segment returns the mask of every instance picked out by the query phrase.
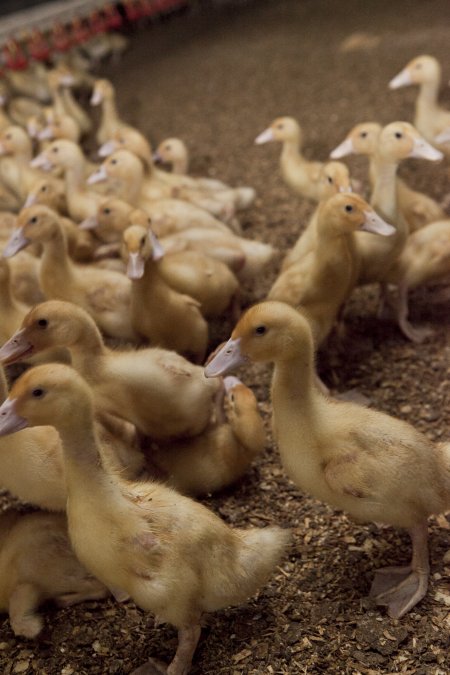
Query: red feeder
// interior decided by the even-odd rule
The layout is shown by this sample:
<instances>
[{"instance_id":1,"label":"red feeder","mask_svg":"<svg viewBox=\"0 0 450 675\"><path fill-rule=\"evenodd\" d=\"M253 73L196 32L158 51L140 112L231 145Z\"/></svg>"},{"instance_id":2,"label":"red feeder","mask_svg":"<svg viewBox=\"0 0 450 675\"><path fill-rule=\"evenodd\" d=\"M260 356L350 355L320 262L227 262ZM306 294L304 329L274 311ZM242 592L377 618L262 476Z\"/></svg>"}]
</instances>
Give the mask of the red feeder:
<instances>
[{"instance_id":1,"label":"red feeder","mask_svg":"<svg viewBox=\"0 0 450 675\"><path fill-rule=\"evenodd\" d=\"M115 30L121 27L123 20L121 15L116 6L114 6L111 4L107 4L103 9L103 14L104 12L106 26L108 30Z\"/></svg>"},{"instance_id":2,"label":"red feeder","mask_svg":"<svg viewBox=\"0 0 450 675\"><path fill-rule=\"evenodd\" d=\"M27 50L31 57L35 60L44 62L49 60L50 56L50 48L48 43L44 37L41 31L37 29L33 29L30 35L30 37L27 43Z\"/></svg>"},{"instance_id":3,"label":"red feeder","mask_svg":"<svg viewBox=\"0 0 450 675\"><path fill-rule=\"evenodd\" d=\"M28 65L28 61L25 53L19 43L14 39L10 39L3 48L3 53L5 65L12 70L25 70Z\"/></svg>"},{"instance_id":4,"label":"red feeder","mask_svg":"<svg viewBox=\"0 0 450 675\"><path fill-rule=\"evenodd\" d=\"M142 17L142 11L140 7L139 2L135 2L134 0L127 0L124 6L125 8L125 13L127 18L129 22L134 22L138 20Z\"/></svg>"},{"instance_id":5,"label":"red feeder","mask_svg":"<svg viewBox=\"0 0 450 675\"><path fill-rule=\"evenodd\" d=\"M64 52L68 51L72 45L72 41L69 33L65 26L59 22L55 22L52 31L51 38L53 47L55 51Z\"/></svg>"},{"instance_id":6,"label":"red feeder","mask_svg":"<svg viewBox=\"0 0 450 675\"><path fill-rule=\"evenodd\" d=\"M88 21L90 28L90 32L92 36L97 35L101 33L104 33L107 29L106 21L105 20L98 10L94 10L91 14Z\"/></svg>"},{"instance_id":7,"label":"red feeder","mask_svg":"<svg viewBox=\"0 0 450 675\"><path fill-rule=\"evenodd\" d=\"M73 42L78 45L84 43L92 36L88 28L79 17L75 17L72 21L72 34Z\"/></svg>"}]
</instances>

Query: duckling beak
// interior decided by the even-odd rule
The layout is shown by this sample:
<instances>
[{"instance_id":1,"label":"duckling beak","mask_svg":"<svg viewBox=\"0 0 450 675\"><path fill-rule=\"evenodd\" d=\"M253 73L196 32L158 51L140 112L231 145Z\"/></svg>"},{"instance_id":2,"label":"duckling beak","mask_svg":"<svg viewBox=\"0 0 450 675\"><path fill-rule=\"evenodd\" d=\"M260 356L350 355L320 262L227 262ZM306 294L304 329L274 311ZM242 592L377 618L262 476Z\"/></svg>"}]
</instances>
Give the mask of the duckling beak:
<instances>
[{"instance_id":1,"label":"duckling beak","mask_svg":"<svg viewBox=\"0 0 450 675\"><path fill-rule=\"evenodd\" d=\"M338 159L348 155L354 153L354 149L353 142L351 138L347 138L339 145L329 154L332 159Z\"/></svg>"},{"instance_id":2,"label":"duckling beak","mask_svg":"<svg viewBox=\"0 0 450 675\"><path fill-rule=\"evenodd\" d=\"M384 236L389 236L393 235L396 231L395 227L385 222L375 211L371 210L372 211L365 211L364 213L365 219L363 225L359 228L361 230L377 234Z\"/></svg>"},{"instance_id":3,"label":"duckling beak","mask_svg":"<svg viewBox=\"0 0 450 675\"><path fill-rule=\"evenodd\" d=\"M232 339L230 338L208 363L204 370L205 377L214 377L225 374L232 371L247 362L247 358L240 352L240 346L241 338Z\"/></svg>"},{"instance_id":4,"label":"duckling beak","mask_svg":"<svg viewBox=\"0 0 450 675\"><path fill-rule=\"evenodd\" d=\"M22 359L23 357L28 356L34 351L34 347L25 337L25 329L19 329L0 349L0 363L7 365Z\"/></svg>"},{"instance_id":5,"label":"duckling beak","mask_svg":"<svg viewBox=\"0 0 450 675\"><path fill-rule=\"evenodd\" d=\"M256 144L262 144L273 141L275 140L273 130L269 127L256 137L255 141L253 142Z\"/></svg>"},{"instance_id":6,"label":"duckling beak","mask_svg":"<svg viewBox=\"0 0 450 675\"><path fill-rule=\"evenodd\" d=\"M44 140L53 139L54 135L52 130L50 126L47 126L39 132L38 131L37 136L38 140Z\"/></svg>"},{"instance_id":7,"label":"duckling beak","mask_svg":"<svg viewBox=\"0 0 450 675\"><path fill-rule=\"evenodd\" d=\"M408 68L405 68L392 79L389 83L389 89L395 89L406 86L412 85L413 83L410 73Z\"/></svg>"},{"instance_id":8,"label":"duckling beak","mask_svg":"<svg viewBox=\"0 0 450 675\"><path fill-rule=\"evenodd\" d=\"M27 208L37 203L37 196L33 194L29 194L26 199L25 204L24 202L23 208Z\"/></svg>"},{"instance_id":9,"label":"duckling beak","mask_svg":"<svg viewBox=\"0 0 450 675\"><path fill-rule=\"evenodd\" d=\"M156 236L153 231L149 229L148 234L153 249L152 258L155 261L157 261L164 257L165 251L159 240Z\"/></svg>"},{"instance_id":10,"label":"duckling beak","mask_svg":"<svg viewBox=\"0 0 450 675\"><path fill-rule=\"evenodd\" d=\"M10 400L8 397L0 407L0 436L7 435L23 429L29 426L27 420L16 413L15 408L17 399Z\"/></svg>"},{"instance_id":11,"label":"duckling beak","mask_svg":"<svg viewBox=\"0 0 450 675\"><path fill-rule=\"evenodd\" d=\"M119 146L115 140L110 140L101 145L98 151L98 155L101 157L106 157L108 156L117 150Z\"/></svg>"},{"instance_id":12,"label":"duckling beak","mask_svg":"<svg viewBox=\"0 0 450 675\"><path fill-rule=\"evenodd\" d=\"M26 127L28 135L32 138L36 138L38 134L38 129L37 125L33 122L27 122L27 126Z\"/></svg>"},{"instance_id":13,"label":"duckling beak","mask_svg":"<svg viewBox=\"0 0 450 675\"><path fill-rule=\"evenodd\" d=\"M138 252L130 252L128 261L127 270L127 275L130 279L134 280L139 279L144 275L145 267L145 262L143 256Z\"/></svg>"},{"instance_id":14,"label":"duckling beak","mask_svg":"<svg viewBox=\"0 0 450 675\"><path fill-rule=\"evenodd\" d=\"M435 137L434 141L439 144L444 143L446 143L450 141L450 127L443 131Z\"/></svg>"},{"instance_id":15,"label":"duckling beak","mask_svg":"<svg viewBox=\"0 0 450 675\"><path fill-rule=\"evenodd\" d=\"M39 168L47 172L51 171L54 167L54 165L51 161L46 155L45 153L41 153L31 160L30 165L33 168Z\"/></svg>"},{"instance_id":16,"label":"duckling beak","mask_svg":"<svg viewBox=\"0 0 450 675\"><path fill-rule=\"evenodd\" d=\"M108 180L108 175L104 166L102 164L97 171L96 171L89 176L86 182L89 186L90 185Z\"/></svg>"},{"instance_id":17,"label":"duckling beak","mask_svg":"<svg viewBox=\"0 0 450 675\"><path fill-rule=\"evenodd\" d=\"M75 84L75 80L74 76L70 74L66 74L66 75L61 76L59 81L62 86L69 87L73 86Z\"/></svg>"},{"instance_id":18,"label":"duckling beak","mask_svg":"<svg viewBox=\"0 0 450 675\"><path fill-rule=\"evenodd\" d=\"M90 100L90 104L93 106L96 106L102 103L103 98L101 93L100 90L94 90Z\"/></svg>"},{"instance_id":19,"label":"duckling beak","mask_svg":"<svg viewBox=\"0 0 450 675\"><path fill-rule=\"evenodd\" d=\"M341 193L352 193L353 191L351 184L348 184L344 185L340 185L338 188L338 192Z\"/></svg>"},{"instance_id":20,"label":"duckling beak","mask_svg":"<svg viewBox=\"0 0 450 675\"><path fill-rule=\"evenodd\" d=\"M155 151L152 156L153 162L157 163L161 163L163 160L162 156L161 155L158 151Z\"/></svg>"},{"instance_id":21,"label":"duckling beak","mask_svg":"<svg viewBox=\"0 0 450 675\"><path fill-rule=\"evenodd\" d=\"M409 156L411 157L420 158L426 159L432 161L437 161L442 160L444 156L443 153L435 148L423 138L414 138L414 142L413 149Z\"/></svg>"},{"instance_id":22,"label":"duckling beak","mask_svg":"<svg viewBox=\"0 0 450 675\"><path fill-rule=\"evenodd\" d=\"M30 240L25 237L23 233L23 228L20 227L15 229L11 235L4 249L2 254L4 258L12 257L29 244Z\"/></svg>"},{"instance_id":23,"label":"duckling beak","mask_svg":"<svg viewBox=\"0 0 450 675\"><path fill-rule=\"evenodd\" d=\"M91 216L83 220L80 224L79 222L78 228L82 230L88 230L96 228L99 224L98 220L96 216Z\"/></svg>"}]
</instances>

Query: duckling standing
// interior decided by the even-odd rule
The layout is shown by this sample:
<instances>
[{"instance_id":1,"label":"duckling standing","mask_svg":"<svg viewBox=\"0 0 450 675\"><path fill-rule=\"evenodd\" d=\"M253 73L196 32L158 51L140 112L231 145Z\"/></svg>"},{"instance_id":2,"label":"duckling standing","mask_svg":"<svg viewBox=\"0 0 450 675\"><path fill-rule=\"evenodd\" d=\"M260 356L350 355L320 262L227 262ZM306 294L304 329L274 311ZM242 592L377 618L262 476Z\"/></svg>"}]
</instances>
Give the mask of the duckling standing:
<instances>
[{"instance_id":1,"label":"duckling standing","mask_svg":"<svg viewBox=\"0 0 450 675\"><path fill-rule=\"evenodd\" d=\"M432 514L442 513L450 508L450 445L435 445L410 425L383 413L350 403L328 399L315 385L313 338L308 321L303 314L283 303L265 302L253 307L241 318L228 341L204 369L207 376L223 375L247 361L275 363L272 387L273 422L282 461L288 474L302 490L346 512L359 521L374 521L408 529L412 541L413 554L410 566L383 569L376 573L371 593L377 603L387 605L390 617L400 618L426 595L429 573L427 534L427 518Z\"/></svg>"},{"instance_id":2,"label":"duckling standing","mask_svg":"<svg viewBox=\"0 0 450 675\"><path fill-rule=\"evenodd\" d=\"M260 587L278 562L287 542L287 532L273 527L249 530L231 529L208 509L160 484L143 484L125 481L116 473L110 473L101 461L103 451L94 430L92 394L88 386L74 370L68 367L54 365L38 367L27 372L16 382L9 398L0 408L0 434L6 434L16 429L50 422L56 426L63 442L68 490L68 519L70 539L80 561L108 587L124 589L143 610L154 612L160 620L177 626L179 642L175 656L166 672L172 675L188 674L201 631L200 620L203 613L217 610L232 604L240 604ZM165 672L151 660L135 672Z\"/></svg>"}]
</instances>

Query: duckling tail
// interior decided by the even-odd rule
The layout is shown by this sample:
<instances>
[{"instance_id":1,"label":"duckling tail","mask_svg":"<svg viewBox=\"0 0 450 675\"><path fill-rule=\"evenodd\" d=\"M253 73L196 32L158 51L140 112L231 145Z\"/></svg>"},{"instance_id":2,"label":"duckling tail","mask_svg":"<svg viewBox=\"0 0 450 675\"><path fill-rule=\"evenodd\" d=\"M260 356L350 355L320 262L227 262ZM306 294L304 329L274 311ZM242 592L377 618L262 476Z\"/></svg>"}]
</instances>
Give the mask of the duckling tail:
<instances>
[{"instance_id":1,"label":"duckling tail","mask_svg":"<svg viewBox=\"0 0 450 675\"><path fill-rule=\"evenodd\" d=\"M234 188L235 200L235 206L237 210L245 209L251 206L255 199L256 193L254 189L249 187Z\"/></svg>"},{"instance_id":2,"label":"duckling tail","mask_svg":"<svg viewBox=\"0 0 450 675\"><path fill-rule=\"evenodd\" d=\"M284 529L277 527L267 527L245 530L235 530L241 540L241 544L238 554L238 564L240 564L244 573L247 578L247 596L255 593L262 584L264 584L276 565L277 565L285 550L290 539L291 534L290 530Z\"/></svg>"}]
</instances>

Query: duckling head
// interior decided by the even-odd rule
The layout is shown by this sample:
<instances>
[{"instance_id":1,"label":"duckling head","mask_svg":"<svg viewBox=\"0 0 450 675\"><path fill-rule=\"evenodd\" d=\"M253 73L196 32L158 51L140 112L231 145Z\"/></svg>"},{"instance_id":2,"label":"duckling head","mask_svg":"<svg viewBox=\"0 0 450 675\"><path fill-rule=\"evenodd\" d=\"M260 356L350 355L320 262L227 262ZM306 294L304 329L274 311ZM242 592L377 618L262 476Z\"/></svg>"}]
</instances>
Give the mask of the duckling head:
<instances>
[{"instance_id":1,"label":"duckling head","mask_svg":"<svg viewBox=\"0 0 450 675\"><path fill-rule=\"evenodd\" d=\"M161 162L170 164L177 161L186 159L187 154L187 150L186 146L182 140L177 138L169 138L160 143L156 151L153 155L153 160L156 162Z\"/></svg>"},{"instance_id":2,"label":"duckling head","mask_svg":"<svg viewBox=\"0 0 450 675\"><path fill-rule=\"evenodd\" d=\"M411 60L402 71L395 76L389 83L389 89L395 89L406 86L427 83L439 83L441 75L441 68L437 59L429 55L421 55Z\"/></svg>"},{"instance_id":3,"label":"duckling head","mask_svg":"<svg viewBox=\"0 0 450 675\"><path fill-rule=\"evenodd\" d=\"M24 208L39 204L51 207L52 208L56 207L58 200L64 196L64 192L63 188L53 181L48 179L43 179L34 184L32 190L30 191L24 204Z\"/></svg>"},{"instance_id":4,"label":"duckling head","mask_svg":"<svg viewBox=\"0 0 450 675\"><path fill-rule=\"evenodd\" d=\"M74 411L79 415L87 416L92 413L92 394L88 386L81 377L69 366L58 364L47 364L30 369L16 382L10 392L9 396L0 407L0 435L6 435L30 426L38 426L53 425L59 429L63 429L68 420L73 423Z\"/></svg>"},{"instance_id":5,"label":"duckling head","mask_svg":"<svg viewBox=\"0 0 450 675\"><path fill-rule=\"evenodd\" d=\"M262 144L273 141L288 141L301 142L301 130L297 121L291 117L279 117L274 120L269 127L260 134L259 134L255 140L255 144Z\"/></svg>"},{"instance_id":6,"label":"duckling head","mask_svg":"<svg viewBox=\"0 0 450 675\"><path fill-rule=\"evenodd\" d=\"M352 154L373 155L376 151L378 140L382 127L379 123L366 122L357 125L350 131L345 140L330 153L330 158L337 159Z\"/></svg>"},{"instance_id":7,"label":"duckling head","mask_svg":"<svg viewBox=\"0 0 450 675\"><path fill-rule=\"evenodd\" d=\"M83 309L71 303L57 300L51 300L37 305L24 317L21 327L0 349L0 362L6 365L21 360L46 349L59 346L69 347L74 344L85 330L86 322L95 328L95 323Z\"/></svg>"},{"instance_id":8,"label":"duckling head","mask_svg":"<svg viewBox=\"0 0 450 675\"><path fill-rule=\"evenodd\" d=\"M90 102L92 106L96 106L101 104L105 100L111 100L114 96L114 89L112 84L109 80L105 79L100 79L95 82Z\"/></svg>"},{"instance_id":9,"label":"duckling head","mask_svg":"<svg viewBox=\"0 0 450 675\"><path fill-rule=\"evenodd\" d=\"M126 229L123 234L123 256L127 265L127 276L131 279L140 279L144 275L145 265L148 260L158 260L163 256L164 252L158 240L151 230L146 225L138 224L133 224ZM130 221L134 222L133 214L136 214L136 218L148 220L148 216L141 211L131 213Z\"/></svg>"},{"instance_id":10,"label":"duckling head","mask_svg":"<svg viewBox=\"0 0 450 675\"><path fill-rule=\"evenodd\" d=\"M83 154L77 143L67 139L59 139L54 141L42 152L33 159L30 163L32 167L41 169L45 171L50 171L56 167L62 167L64 170L70 168L83 159Z\"/></svg>"},{"instance_id":11,"label":"duckling head","mask_svg":"<svg viewBox=\"0 0 450 675\"><path fill-rule=\"evenodd\" d=\"M402 121L398 121L389 124L382 129L379 137L377 153L383 158L388 160L397 161L412 157L426 159L432 161L438 161L442 159L444 155L425 140L411 124Z\"/></svg>"},{"instance_id":12,"label":"duckling head","mask_svg":"<svg viewBox=\"0 0 450 675\"><path fill-rule=\"evenodd\" d=\"M102 145L99 151L99 155L105 157L120 149L124 149L129 151L138 157L144 162L146 166L150 167L153 161L152 156L152 150L150 144L143 134L136 129L129 127L122 127L115 132L114 138Z\"/></svg>"},{"instance_id":13,"label":"duckling head","mask_svg":"<svg viewBox=\"0 0 450 675\"><path fill-rule=\"evenodd\" d=\"M337 193L319 205L319 217L317 227L320 232L326 232L330 234L346 234L360 230L384 236L389 236L395 233L395 227L385 222L374 210L367 202L358 195L353 193Z\"/></svg>"},{"instance_id":14,"label":"duckling head","mask_svg":"<svg viewBox=\"0 0 450 675\"><path fill-rule=\"evenodd\" d=\"M348 167L344 164L336 161L332 161L323 166L320 172L319 180L321 195L320 194L321 200L339 192L343 192L347 193L352 191L350 175Z\"/></svg>"},{"instance_id":15,"label":"duckling head","mask_svg":"<svg viewBox=\"0 0 450 675\"><path fill-rule=\"evenodd\" d=\"M141 161L132 153L127 150L121 149L116 151L106 159L102 163L98 170L91 174L87 180L87 184L89 185L106 181L109 179L117 179L122 181L135 183L141 181L143 177L143 167Z\"/></svg>"},{"instance_id":16,"label":"duckling head","mask_svg":"<svg viewBox=\"0 0 450 675\"><path fill-rule=\"evenodd\" d=\"M238 367L250 361L259 362L268 362L288 360L304 349L313 352L313 339L309 324L305 316L295 309L284 303L275 301L266 301L250 308L241 318L233 331L230 339L214 355L205 368L205 377L212 377L223 375L233 371Z\"/></svg>"},{"instance_id":17,"label":"duckling head","mask_svg":"<svg viewBox=\"0 0 450 675\"><path fill-rule=\"evenodd\" d=\"M9 126L4 130L0 136L0 155L13 155L24 151L28 153L31 149L31 141L26 131L22 127L16 126Z\"/></svg>"},{"instance_id":18,"label":"duckling head","mask_svg":"<svg viewBox=\"0 0 450 675\"><path fill-rule=\"evenodd\" d=\"M12 233L3 251L3 257L11 257L30 244L36 242L41 242L49 240L60 230L59 225L58 214L48 207L41 205L37 205L24 208L19 213Z\"/></svg>"}]
</instances>

